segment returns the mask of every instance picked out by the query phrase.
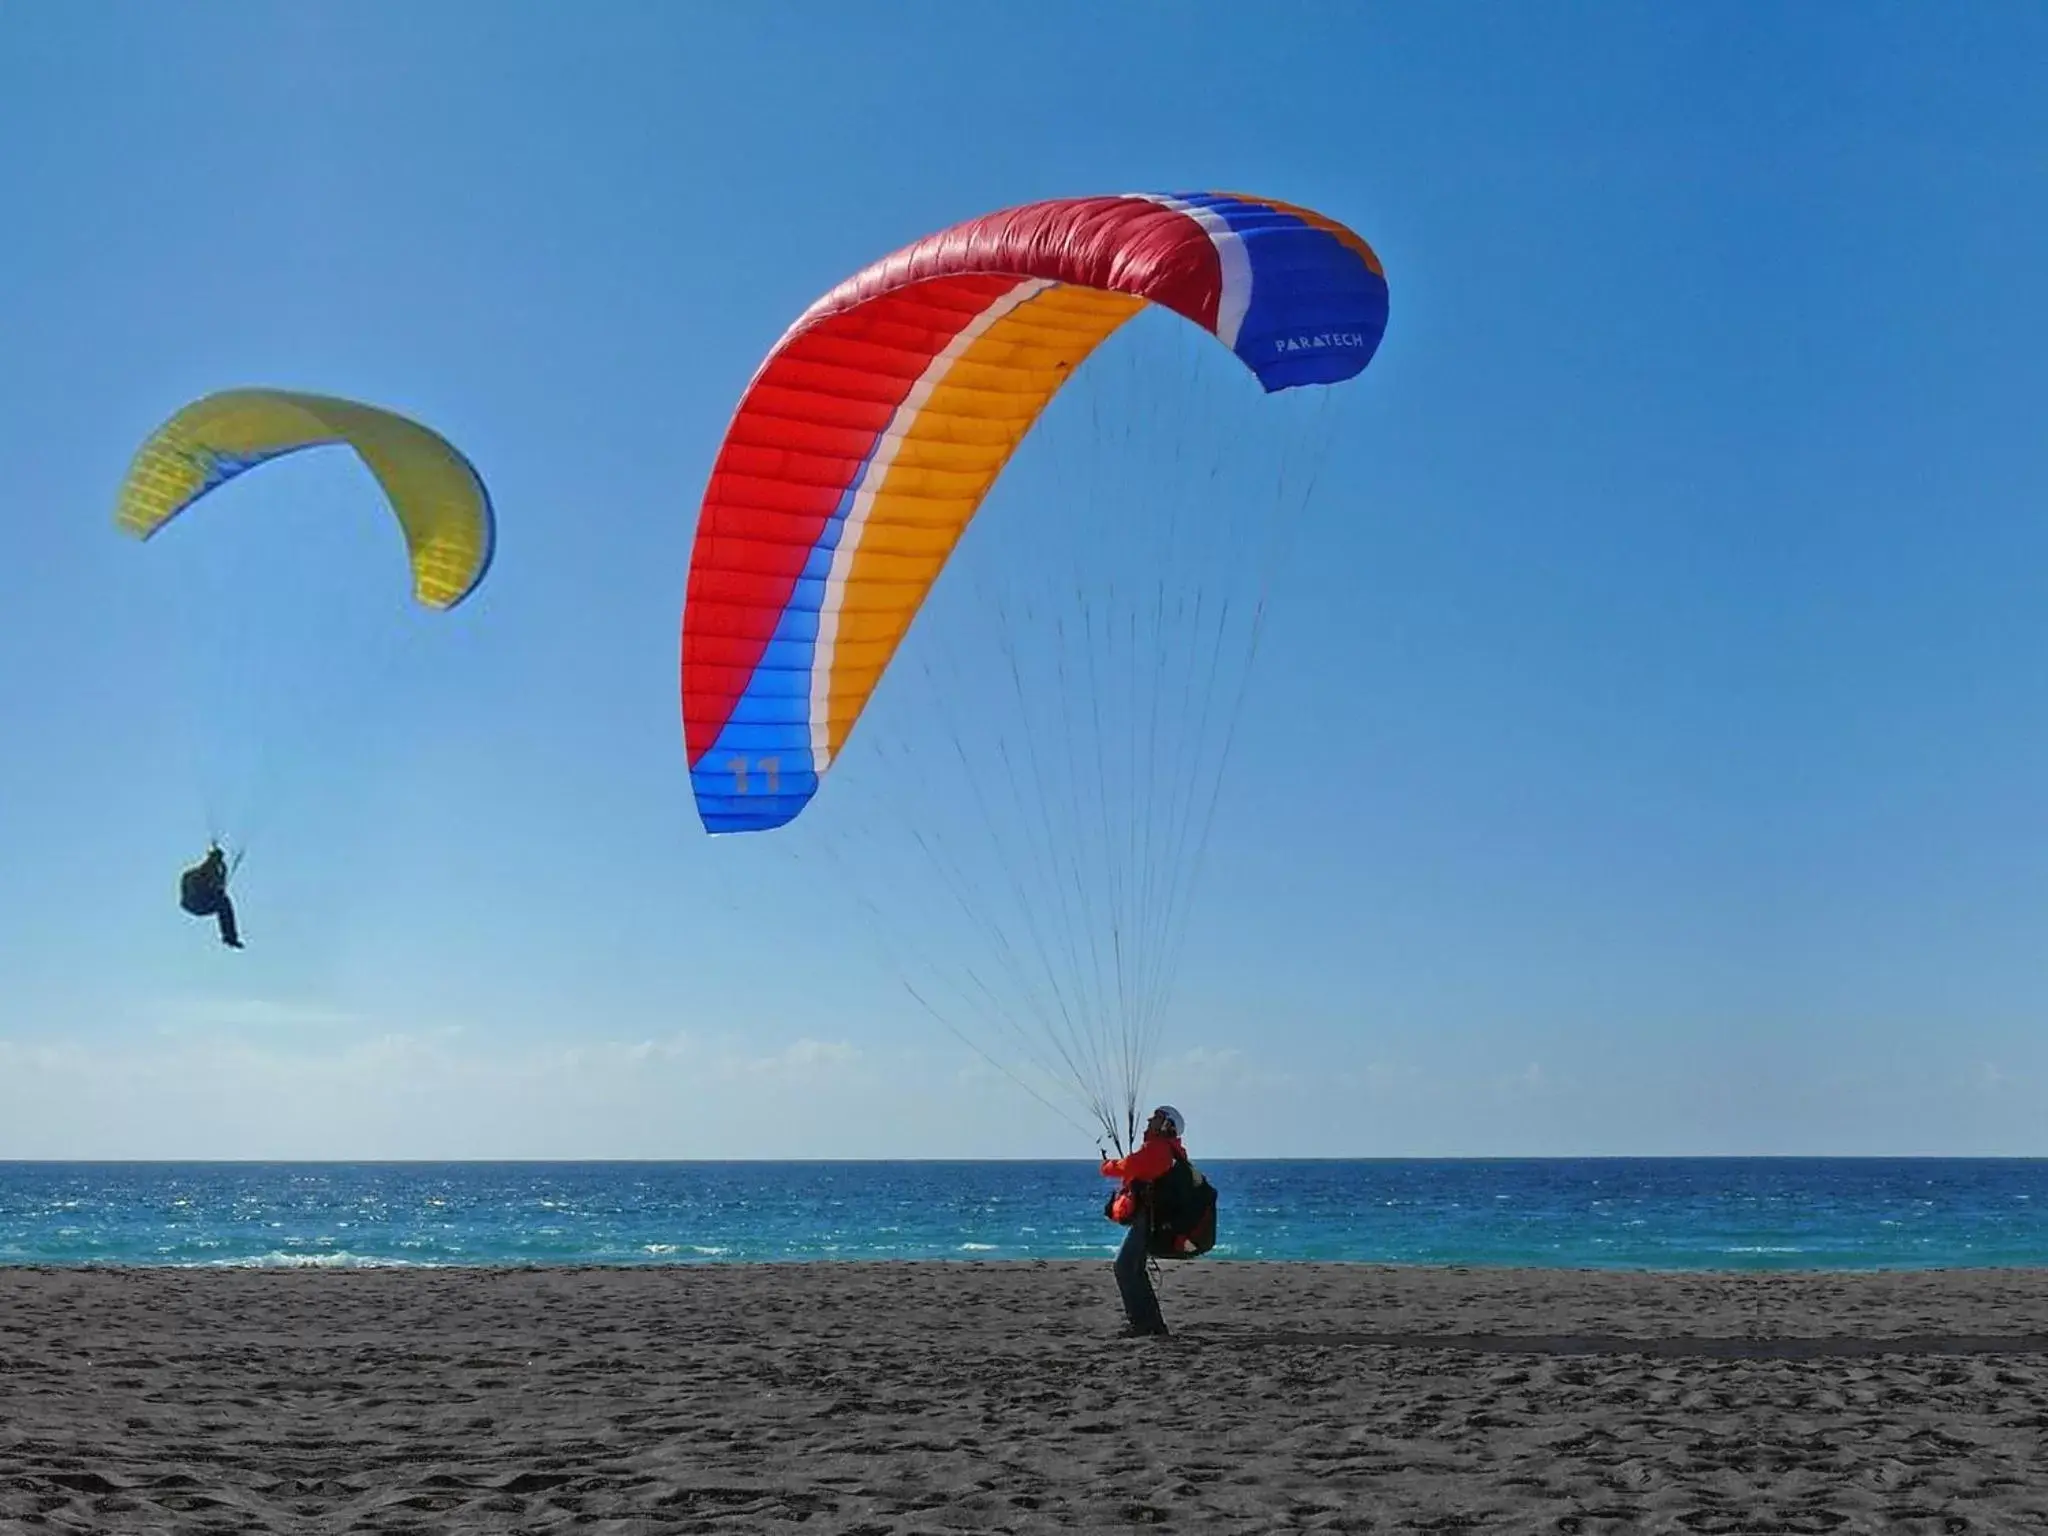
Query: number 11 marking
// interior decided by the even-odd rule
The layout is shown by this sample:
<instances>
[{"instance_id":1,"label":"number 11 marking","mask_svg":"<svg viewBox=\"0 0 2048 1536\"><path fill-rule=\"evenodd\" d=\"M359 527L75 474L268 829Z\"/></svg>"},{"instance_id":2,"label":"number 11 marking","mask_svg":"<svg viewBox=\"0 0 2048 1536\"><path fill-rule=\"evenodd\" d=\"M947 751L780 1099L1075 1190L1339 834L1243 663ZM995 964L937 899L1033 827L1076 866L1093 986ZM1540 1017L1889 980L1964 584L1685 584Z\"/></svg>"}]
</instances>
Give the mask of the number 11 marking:
<instances>
[{"instance_id":1,"label":"number 11 marking","mask_svg":"<svg viewBox=\"0 0 2048 1536\"><path fill-rule=\"evenodd\" d=\"M765 793L772 795L779 793L779 757L767 757L758 760L756 765L765 781ZM749 761L744 757L735 756L728 760L728 765L735 777L736 794L749 795Z\"/></svg>"}]
</instances>

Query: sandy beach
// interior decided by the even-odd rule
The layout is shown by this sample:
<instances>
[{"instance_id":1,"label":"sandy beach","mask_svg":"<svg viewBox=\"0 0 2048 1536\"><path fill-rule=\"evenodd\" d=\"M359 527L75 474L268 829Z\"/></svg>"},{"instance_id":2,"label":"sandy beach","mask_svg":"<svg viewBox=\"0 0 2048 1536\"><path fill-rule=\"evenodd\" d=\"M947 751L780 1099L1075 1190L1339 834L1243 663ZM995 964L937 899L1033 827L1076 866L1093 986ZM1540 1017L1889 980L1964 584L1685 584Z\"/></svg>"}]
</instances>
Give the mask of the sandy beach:
<instances>
[{"instance_id":1,"label":"sandy beach","mask_svg":"<svg viewBox=\"0 0 2048 1536\"><path fill-rule=\"evenodd\" d=\"M0 1531L795 1531L827 1533L1169 1529L1211 1531L1962 1532L2048 1529L2048 1271L1753 1277L1206 1263L1174 1268L1161 1289L1175 1339L1123 1341L1107 1262L358 1272L0 1270Z\"/></svg>"}]
</instances>

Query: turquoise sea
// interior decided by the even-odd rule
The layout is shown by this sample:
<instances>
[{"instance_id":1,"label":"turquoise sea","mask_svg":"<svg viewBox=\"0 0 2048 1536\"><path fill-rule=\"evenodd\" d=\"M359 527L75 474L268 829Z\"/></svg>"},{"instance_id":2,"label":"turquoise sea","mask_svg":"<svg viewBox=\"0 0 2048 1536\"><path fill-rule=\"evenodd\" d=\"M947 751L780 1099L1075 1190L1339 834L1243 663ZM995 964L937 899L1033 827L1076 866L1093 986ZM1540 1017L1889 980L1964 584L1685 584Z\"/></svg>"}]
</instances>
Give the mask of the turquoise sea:
<instances>
[{"instance_id":1,"label":"turquoise sea","mask_svg":"<svg viewBox=\"0 0 2048 1536\"><path fill-rule=\"evenodd\" d=\"M806 1260L1108 1258L1122 1233L1100 1215L1106 1185L1087 1162L744 1163L36 1163L0 1163L0 1264L73 1264L290 1266L655 1264ZM1847 1269L2048 1264L2048 1160L1600 1159L1594 1160L1222 1161L1200 1164L1220 1190L1219 1242L1211 1261L1258 1259L1670 1269Z\"/></svg>"}]
</instances>

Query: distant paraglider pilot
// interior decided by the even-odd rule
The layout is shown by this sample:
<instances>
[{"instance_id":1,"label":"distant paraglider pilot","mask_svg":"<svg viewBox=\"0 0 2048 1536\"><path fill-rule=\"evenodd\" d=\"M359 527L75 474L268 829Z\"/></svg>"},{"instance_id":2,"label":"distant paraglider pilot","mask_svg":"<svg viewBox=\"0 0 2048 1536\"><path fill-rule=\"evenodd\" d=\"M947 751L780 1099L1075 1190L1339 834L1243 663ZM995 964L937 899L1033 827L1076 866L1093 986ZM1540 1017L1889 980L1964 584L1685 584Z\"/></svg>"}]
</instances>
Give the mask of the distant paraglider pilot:
<instances>
[{"instance_id":1,"label":"distant paraglider pilot","mask_svg":"<svg viewBox=\"0 0 2048 1536\"><path fill-rule=\"evenodd\" d=\"M1151 1114L1139 1146L1124 1158L1103 1160L1100 1171L1104 1177L1120 1179L1120 1187L1108 1202L1105 1215L1129 1228L1115 1262L1115 1273L1127 1319L1126 1337L1151 1336L1169 1336L1147 1268L1159 1215L1154 1197L1164 1179L1189 1162L1180 1138L1185 1126L1182 1115L1171 1106L1160 1106Z\"/></svg>"},{"instance_id":2,"label":"distant paraglider pilot","mask_svg":"<svg viewBox=\"0 0 2048 1536\"><path fill-rule=\"evenodd\" d=\"M229 870L227 859L221 848L215 843L200 863L185 870L182 875L180 902L182 909L193 916L215 916L222 944L239 949L243 947L238 931L234 907L227 893Z\"/></svg>"}]
</instances>

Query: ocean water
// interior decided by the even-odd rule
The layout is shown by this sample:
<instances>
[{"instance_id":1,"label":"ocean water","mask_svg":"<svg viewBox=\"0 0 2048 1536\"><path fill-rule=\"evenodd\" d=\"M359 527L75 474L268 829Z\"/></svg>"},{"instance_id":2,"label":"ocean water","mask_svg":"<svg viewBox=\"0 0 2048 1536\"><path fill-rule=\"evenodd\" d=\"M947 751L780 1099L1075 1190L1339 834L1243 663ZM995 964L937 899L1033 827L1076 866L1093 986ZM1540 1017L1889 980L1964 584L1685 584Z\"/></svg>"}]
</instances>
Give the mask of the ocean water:
<instances>
[{"instance_id":1,"label":"ocean water","mask_svg":"<svg viewBox=\"0 0 2048 1536\"><path fill-rule=\"evenodd\" d=\"M1100 1214L1107 1186L1089 1163L917 1162L911 1163L0 1163L0 1264L266 1266L671 1264L746 1261L1108 1258L1122 1234ZM1598 1160L1222 1161L1200 1164L1220 1190L1219 1243L1209 1260L1314 1260L1695 1270L1848 1269L2048 1264L2048 1160L1602 1159Z\"/></svg>"}]
</instances>

